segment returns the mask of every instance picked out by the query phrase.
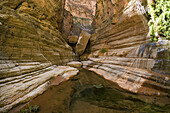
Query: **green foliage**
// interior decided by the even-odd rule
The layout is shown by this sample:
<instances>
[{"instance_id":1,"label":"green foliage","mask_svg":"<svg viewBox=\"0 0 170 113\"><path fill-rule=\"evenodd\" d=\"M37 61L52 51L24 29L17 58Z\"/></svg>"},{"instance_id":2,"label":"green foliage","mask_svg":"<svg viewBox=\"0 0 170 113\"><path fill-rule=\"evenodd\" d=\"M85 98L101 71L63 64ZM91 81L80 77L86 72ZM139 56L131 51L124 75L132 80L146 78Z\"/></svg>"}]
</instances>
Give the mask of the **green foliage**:
<instances>
[{"instance_id":1,"label":"green foliage","mask_svg":"<svg viewBox=\"0 0 170 113\"><path fill-rule=\"evenodd\" d=\"M149 14L151 17L151 19L148 24L150 28L150 32L151 40L153 41L158 40L156 39L154 34L157 32L161 37L166 37L164 38L170 40L170 9L169 11L170 7L170 1L166 0L155 0L156 3L155 4L151 3L149 3Z\"/></svg>"},{"instance_id":2,"label":"green foliage","mask_svg":"<svg viewBox=\"0 0 170 113\"><path fill-rule=\"evenodd\" d=\"M107 49L105 48L103 48L99 51L102 53L108 52L107 51Z\"/></svg>"},{"instance_id":3,"label":"green foliage","mask_svg":"<svg viewBox=\"0 0 170 113\"><path fill-rule=\"evenodd\" d=\"M36 105L32 106L31 107L28 103L28 108L24 109L25 110L20 110L20 113L37 113L39 110L39 106Z\"/></svg>"},{"instance_id":4,"label":"green foliage","mask_svg":"<svg viewBox=\"0 0 170 113\"><path fill-rule=\"evenodd\" d=\"M102 88L105 87L101 84L97 84L99 85L93 85L93 87L100 89L98 88Z\"/></svg>"}]
</instances>

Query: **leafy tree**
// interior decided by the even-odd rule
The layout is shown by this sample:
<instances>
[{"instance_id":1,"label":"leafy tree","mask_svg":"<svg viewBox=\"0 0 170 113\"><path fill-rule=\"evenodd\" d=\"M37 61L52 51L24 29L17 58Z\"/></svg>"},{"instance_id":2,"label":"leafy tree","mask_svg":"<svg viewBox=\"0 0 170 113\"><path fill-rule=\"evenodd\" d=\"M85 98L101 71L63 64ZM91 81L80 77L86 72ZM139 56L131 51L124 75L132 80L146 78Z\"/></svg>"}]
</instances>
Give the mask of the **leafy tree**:
<instances>
[{"instance_id":1,"label":"leafy tree","mask_svg":"<svg viewBox=\"0 0 170 113\"><path fill-rule=\"evenodd\" d=\"M160 36L165 38L166 39L170 40L170 1L168 0L148 0L149 10L149 12L148 12L151 18L148 24L150 28L150 31L151 41L157 41L157 38Z\"/></svg>"}]
</instances>

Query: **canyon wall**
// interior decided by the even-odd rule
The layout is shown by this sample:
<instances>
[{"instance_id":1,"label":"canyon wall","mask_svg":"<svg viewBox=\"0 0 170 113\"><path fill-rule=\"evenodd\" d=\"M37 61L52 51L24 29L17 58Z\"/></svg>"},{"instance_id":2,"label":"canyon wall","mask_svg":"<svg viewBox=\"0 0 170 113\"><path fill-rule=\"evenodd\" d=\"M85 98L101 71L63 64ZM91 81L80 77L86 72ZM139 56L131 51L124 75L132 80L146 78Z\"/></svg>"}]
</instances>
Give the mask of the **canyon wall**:
<instances>
[{"instance_id":1,"label":"canyon wall","mask_svg":"<svg viewBox=\"0 0 170 113\"><path fill-rule=\"evenodd\" d=\"M61 34L63 25L63 15L65 3L65 1L63 0L5 0L0 0L0 112L8 110L13 106L21 102L25 102L39 94L40 94L44 91L48 84L48 80L53 77L58 75L62 75L64 72L68 72L68 70L63 68L57 68L56 64L57 65L64 65L65 63L76 59L75 55L72 50L72 48L68 45L64 39ZM69 29L68 27L64 29Z\"/></svg>"},{"instance_id":2,"label":"canyon wall","mask_svg":"<svg viewBox=\"0 0 170 113\"><path fill-rule=\"evenodd\" d=\"M83 18L93 19L93 18L95 14L96 5L95 7L96 4L96 0L66 0L65 7L66 10L72 13L73 16Z\"/></svg>"},{"instance_id":3,"label":"canyon wall","mask_svg":"<svg viewBox=\"0 0 170 113\"><path fill-rule=\"evenodd\" d=\"M116 83L121 87L125 89L134 93L149 95L169 95L170 91L170 77L169 79L170 71L170 40L160 40L157 42L150 42L150 37L148 36L149 28L147 24L148 23L147 6L147 0L97 0L96 10L96 14L93 23L93 28L95 29L95 33L91 37L90 41L91 47L91 53L89 56L89 61L84 61L83 63L84 67L88 69L97 73L107 79L112 81Z\"/></svg>"},{"instance_id":4,"label":"canyon wall","mask_svg":"<svg viewBox=\"0 0 170 113\"><path fill-rule=\"evenodd\" d=\"M73 16L73 20L76 25L77 23L79 27L90 26L91 26L91 24L95 15L96 4L96 0L66 0L65 7L66 10L70 12Z\"/></svg>"},{"instance_id":5,"label":"canyon wall","mask_svg":"<svg viewBox=\"0 0 170 113\"><path fill-rule=\"evenodd\" d=\"M70 60L75 57L74 56L74 52L73 54L71 47L69 47L61 35L60 30L62 29L63 23L62 25L63 19L63 13L64 1L46 0L41 1L37 0L29 1L18 0L16 1L1 1L0 19L1 25L0 24L1 30L0 47L3 54L11 59L16 60L21 62L26 60L35 61L45 62L49 61L53 63L54 64L61 64Z\"/></svg>"},{"instance_id":6,"label":"canyon wall","mask_svg":"<svg viewBox=\"0 0 170 113\"><path fill-rule=\"evenodd\" d=\"M96 28L96 36L92 38L92 52L94 52L98 50L103 48L103 45L107 43L109 47L109 54L114 55L121 56L119 55L124 55L130 50L140 45L141 44L147 43L149 40L149 38L147 38L148 31L147 20L145 14L145 9L142 9L143 6L139 4L140 2L132 0L124 0L120 1L116 0L97 0L97 5L95 18L93 24L94 28ZM142 13L144 14L139 14Z\"/></svg>"},{"instance_id":7,"label":"canyon wall","mask_svg":"<svg viewBox=\"0 0 170 113\"><path fill-rule=\"evenodd\" d=\"M157 42L150 42L150 38L148 35L149 30L147 25L148 21L147 9L147 1L145 0L124 0L120 2L121 1L115 0L98 0L97 3L96 13L93 24L96 33L92 35L91 40L91 52L92 52L91 56L99 56L102 52L102 50L108 51L104 54L107 56L112 56L138 59L144 58L140 61L142 61L146 63L148 59L152 59L154 63L155 62L153 67L148 68L147 66L141 66L145 64L144 63L142 64L138 62L140 66L137 66L140 68L151 69L151 68L156 71L160 70L160 73L165 73L170 74L169 67L168 62L169 64L169 41L167 40L160 40ZM164 68L164 70L163 71L161 66L161 61L166 63L162 63Z\"/></svg>"}]
</instances>

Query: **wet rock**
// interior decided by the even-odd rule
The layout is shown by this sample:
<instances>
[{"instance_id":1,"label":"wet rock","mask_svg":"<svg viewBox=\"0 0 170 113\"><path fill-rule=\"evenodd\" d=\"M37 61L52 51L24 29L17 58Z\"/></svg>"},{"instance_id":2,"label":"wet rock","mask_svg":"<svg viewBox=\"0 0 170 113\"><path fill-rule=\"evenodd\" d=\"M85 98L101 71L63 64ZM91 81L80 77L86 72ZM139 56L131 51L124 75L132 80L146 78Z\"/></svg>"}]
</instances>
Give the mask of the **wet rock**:
<instances>
[{"instance_id":1,"label":"wet rock","mask_svg":"<svg viewBox=\"0 0 170 113\"><path fill-rule=\"evenodd\" d=\"M159 95L157 96L164 95L168 95L169 93L170 86L169 81L169 76L167 75L162 75L158 73L152 73L152 72L145 69L141 69L125 66L120 64L119 62L111 62L111 59L104 57L106 58L91 58L89 59L94 61L93 62L87 61L83 61L83 67L96 73L100 75L106 79L116 83L122 88L134 93L149 95ZM126 61L130 60L128 59L117 58L118 61L121 59L125 61ZM115 59L114 57L113 59Z\"/></svg>"},{"instance_id":2,"label":"wet rock","mask_svg":"<svg viewBox=\"0 0 170 113\"><path fill-rule=\"evenodd\" d=\"M69 36L68 39L69 39L69 43L76 44L79 38L78 36Z\"/></svg>"},{"instance_id":3,"label":"wet rock","mask_svg":"<svg viewBox=\"0 0 170 113\"><path fill-rule=\"evenodd\" d=\"M79 68L82 66L82 63L77 61L74 61L67 63L67 65L72 67Z\"/></svg>"},{"instance_id":4,"label":"wet rock","mask_svg":"<svg viewBox=\"0 0 170 113\"><path fill-rule=\"evenodd\" d=\"M76 52L78 55L82 55L84 52L86 48L86 47L91 35L84 30L82 30L82 31L79 38L78 42L76 46Z\"/></svg>"}]
</instances>

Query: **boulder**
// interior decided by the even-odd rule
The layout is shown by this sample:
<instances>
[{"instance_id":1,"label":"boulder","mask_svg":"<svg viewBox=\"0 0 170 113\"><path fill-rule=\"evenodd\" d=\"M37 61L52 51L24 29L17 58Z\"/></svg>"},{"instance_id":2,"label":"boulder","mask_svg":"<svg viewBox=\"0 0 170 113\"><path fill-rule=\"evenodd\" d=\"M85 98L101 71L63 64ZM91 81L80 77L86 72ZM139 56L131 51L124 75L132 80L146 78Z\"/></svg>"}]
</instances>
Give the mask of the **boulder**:
<instances>
[{"instance_id":1,"label":"boulder","mask_svg":"<svg viewBox=\"0 0 170 113\"><path fill-rule=\"evenodd\" d=\"M68 39L69 39L69 43L76 44L78 40L79 37L77 36L69 36Z\"/></svg>"},{"instance_id":2,"label":"boulder","mask_svg":"<svg viewBox=\"0 0 170 113\"><path fill-rule=\"evenodd\" d=\"M86 47L91 35L87 32L84 30L82 30L82 31L79 38L78 42L76 46L76 52L78 55L82 55L84 52L86 48Z\"/></svg>"},{"instance_id":3,"label":"boulder","mask_svg":"<svg viewBox=\"0 0 170 113\"><path fill-rule=\"evenodd\" d=\"M67 66L75 67L76 68L80 68L82 65L82 63L77 61L73 61L68 63L67 62Z\"/></svg>"}]
</instances>

